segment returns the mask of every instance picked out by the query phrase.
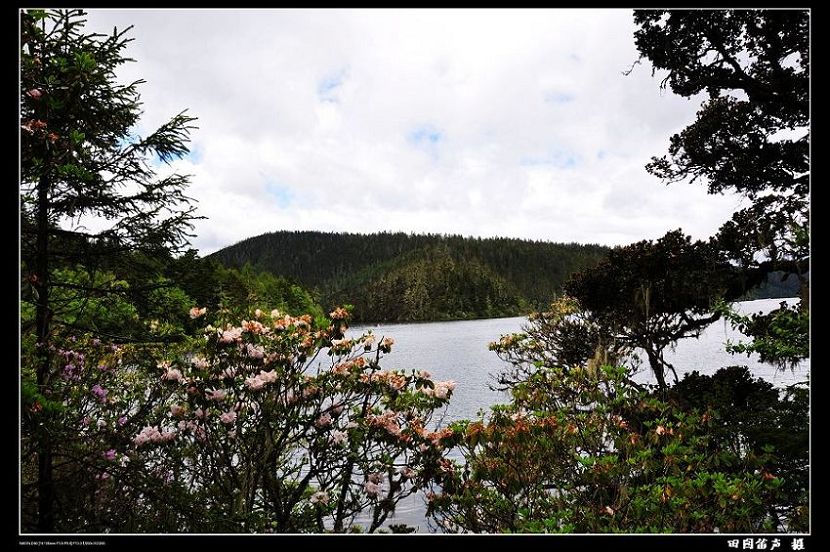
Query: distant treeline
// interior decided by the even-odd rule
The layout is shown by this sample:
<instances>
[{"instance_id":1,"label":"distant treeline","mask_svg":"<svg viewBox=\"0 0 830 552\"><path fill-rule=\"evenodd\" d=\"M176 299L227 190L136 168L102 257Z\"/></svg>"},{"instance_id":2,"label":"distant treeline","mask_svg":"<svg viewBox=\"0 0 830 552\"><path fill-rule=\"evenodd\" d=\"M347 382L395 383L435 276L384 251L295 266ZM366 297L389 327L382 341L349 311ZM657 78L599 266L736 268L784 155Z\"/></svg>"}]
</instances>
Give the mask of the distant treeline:
<instances>
[{"instance_id":1,"label":"distant treeline","mask_svg":"<svg viewBox=\"0 0 830 552\"><path fill-rule=\"evenodd\" d=\"M746 294L745 299L750 300L772 298L783 298L798 297L800 291L801 285L796 275L791 273L786 273L782 271L773 271L767 275L766 280Z\"/></svg>"},{"instance_id":2,"label":"distant treeline","mask_svg":"<svg viewBox=\"0 0 830 552\"><path fill-rule=\"evenodd\" d=\"M317 291L324 308L345 304L353 304L355 319L367 321L405 321L478 318L517 315L548 306L571 274L593 265L605 256L608 247L594 244L556 243L505 238L467 238L455 235L390 233L360 234L305 231L280 231L250 238L214 253L211 257L230 267L242 267L246 265L291 279Z\"/></svg>"}]
</instances>

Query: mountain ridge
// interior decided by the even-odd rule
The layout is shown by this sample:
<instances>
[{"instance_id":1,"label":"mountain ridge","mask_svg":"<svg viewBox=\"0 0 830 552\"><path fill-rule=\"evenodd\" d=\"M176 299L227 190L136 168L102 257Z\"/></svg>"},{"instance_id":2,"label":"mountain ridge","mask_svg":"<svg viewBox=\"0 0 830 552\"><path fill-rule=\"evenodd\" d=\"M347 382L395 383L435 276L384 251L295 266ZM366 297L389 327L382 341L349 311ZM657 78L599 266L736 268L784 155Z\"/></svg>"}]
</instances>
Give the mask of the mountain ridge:
<instances>
[{"instance_id":1,"label":"mountain ridge","mask_svg":"<svg viewBox=\"0 0 830 552\"><path fill-rule=\"evenodd\" d=\"M308 231L276 231L245 239L208 256L228 266L241 267L246 264L293 280L316 291L324 307L329 308L339 304L353 304L355 321L414 321L482 318L500 316L522 315L533 309L546 307L559 292L561 286L570 274L593 265L604 257L608 247L596 244L563 243L505 238L482 238L440 234L414 234L385 232L366 234Z\"/></svg>"}]
</instances>

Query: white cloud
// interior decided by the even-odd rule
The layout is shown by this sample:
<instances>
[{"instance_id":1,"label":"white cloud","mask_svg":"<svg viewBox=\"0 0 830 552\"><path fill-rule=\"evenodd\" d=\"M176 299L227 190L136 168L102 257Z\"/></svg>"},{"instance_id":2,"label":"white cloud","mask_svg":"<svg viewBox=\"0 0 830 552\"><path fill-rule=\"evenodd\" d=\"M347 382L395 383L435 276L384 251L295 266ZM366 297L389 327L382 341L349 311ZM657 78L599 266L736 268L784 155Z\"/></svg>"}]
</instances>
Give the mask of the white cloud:
<instances>
[{"instance_id":1,"label":"white cloud","mask_svg":"<svg viewBox=\"0 0 830 552\"><path fill-rule=\"evenodd\" d=\"M121 78L143 78L144 127L149 130L187 106L199 119L193 142L197 155L174 163L175 168L193 175L190 195L199 200L199 212L209 219L197 222L194 244L205 254L252 235L280 229L313 229L362 232L392 230L619 244L658 236L679 226L700 239L712 234L737 206L737 197L707 195L703 184L664 186L642 168L651 156L664 153L670 135L690 123L699 104L662 91L645 62L626 77L621 73L637 59L630 10L439 11L425 10L90 10L90 27L100 31L135 24L129 54L138 61L121 69Z\"/></svg>"}]
</instances>

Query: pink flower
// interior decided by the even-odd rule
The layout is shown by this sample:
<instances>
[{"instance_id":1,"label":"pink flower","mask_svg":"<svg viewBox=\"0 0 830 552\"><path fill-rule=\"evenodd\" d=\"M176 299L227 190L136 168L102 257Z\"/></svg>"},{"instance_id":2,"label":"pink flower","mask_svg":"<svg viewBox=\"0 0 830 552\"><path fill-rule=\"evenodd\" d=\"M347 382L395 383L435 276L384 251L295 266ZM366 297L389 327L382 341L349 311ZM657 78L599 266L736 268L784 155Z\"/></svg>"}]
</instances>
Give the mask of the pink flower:
<instances>
[{"instance_id":1,"label":"pink flower","mask_svg":"<svg viewBox=\"0 0 830 552\"><path fill-rule=\"evenodd\" d=\"M265 385L265 381L263 381L259 376L250 377L245 379L245 384L247 388L253 391L257 391L261 389Z\"/></svg>"},{"instance_id":2,"label":"pink flower","mask_svg":"<svg viewBox=\"0 0 830 552\"><path fill-rule=\"evenodd\" d=\"M220 343L227 344L235 342L241 340L242 328L229 328L221 333L219 340Z\"/></svg>"},{"instance_id":3,"label":"pink flower","mask_svg":"<svg viewBox=\"0 0 830 552\"><path fill-rule=\"evenodd\" d=\"M120 426L122 426L126 424L127 422L127 417L125 416L120 416L117 421L117 425Z\"/></svg>"},{"instance_id":4,"label":"pink flower","mask_svg":"<svg viewBox=\"0 0 830 552\"><path fill-rule=\"evenodd\" d=\"M332 442L336 445L342 445L346 443L348 439L347 435L348 434L342 431L336 430L331 432L331 436Z\"/></svg>"},{"instance_id":5,"label":"pink flower","mask_svg":"<svg viewBox=\"0 0 830 552\"><path fill-rule=\"evenodd\" d=\"M373 483L380 484L384 481L385 477L383 473L377 472L368 475L368 480Z\"/></svg>"},{"instance_id":6,"label":"pink flower","mask_svg":"<svg viewBox=\"0 0 830 552\"><path fill-rule=\"evenodd\" d=\"M161 439L161 434L157 427L147 426L133 438L133 442L137 448L151 442L159 442Z\"/></svg>"},{"instance_id":7,"label":"pink flower","mask_svg":"<svg viewBox=\"0 0 830 552\"><path fill-rule=\"evenodd\" d=\"M100 386L99 384L95 384L91 389L92 394L97 397L99 401L103 402L106 398L108 391Z\"/></svg>"},{"instance_id":8,"label":"pink flower","mask_svg":"<svg viewBox=\"0 0 830 552\"><path fill-rule=\"evenodd\" d=\"M237 418L237 414L234 410L230 410L232 411L224 412L220 417L220 421L225 424L233 424Z\"/></svg>"},{"instance_id":9,"label":"pink flower","mask_svg":"<svg viewBox=\"0 0 830 552\"><path fill-rule=\"evenodd\" d=\"M116 457L116 452L114 449L110 449L103 453L104 458L107 460L114 460Z\"/></svg>"},{"instance_id":10,"label":"pink flower","mask_svg":"<svg viewBox=\"0 0 830 552\"><path fill-rule=\"evenodd\" d=\"M328 413L326 413L319 416L315 422L315 427L322 428L327 426L331 424L332 418Z\"/></svg>"},{"instance_id":11,"label":"pink flower","mask_svg":"<svg viewBox=\"0 0 830 552\"><path fill-rule=\"evenodd\" d=\"M341 307L338 307L333 311L329 313L329 317L333 320L345 320L348 316L348 311Z\"/></svg>"},{"instance_id":12,"label":"pink flower","mask_svg":"<svg viewBox=\"0 0 830 552\"><path fill-rule=\"evenodd\" d=\"M211 365L206 358L202 356L195 356L191 361L194 367L201 370L207 369Z\"/></svg>"},{"instance_id":13,"label":"pink flower","mask_svg":"<svg viewBox=\"0 0 830 552\"><path fill-rule=\"evenodd\" d=\"M182 405L174 404L170 406L170 411L172 416L177 417L185 413L185 409Z\"/></svg>"},{"instance_id":14,"label":"pink flower","mask_svg":"<svg viewBox=\"0 0 830 552\"><path fill-rule=\"evenodd\" d=\"M268 383L276 383L277 375L275 370L270 371L260 371L258 376L263 382Z\"/></svg>"},{"instance_id":15,"label":"pink flower","mask_svg":"<svg viewBox=\"0 0 830 552\"><path fill-rule=\"evenodd\" d=\"M329 500L329 494L325 491L318 491L311 495L309 500L311 504L320 505L325 505Z\"/></svg>"},{"instance_id":16,"label":"pink flower","mask_svg":"<svg viewBox=\"0 0 830 552\"><path fill-rule=\"evenodd\" d=\"M191 319L195 319L205 315L207 310L206 307L198 308L200 307L194 307L190 309L189 314Z\"/></svg>"},{"instance_id":17,"label":"pink flower","mask_svg":"<svg viewBox=\"0 0 830 552\"><path fill-rule=\"evenodd\" d=\"M38 100L41 98L42 94L41 90L35 88L30 90L27 93L28 96L36 100Z\"/></svg>"},{"instance_id":18,"label":"pink flower","mask_svg":"<svg viewBox=\"0 0 830 552\"><path fill-rule=\"evenodd\" d=\"M415 471L411 468L407 466L405 466L400 469L399 468L399 472L404 479L410 479L414 477L415 475Z\"/></svg>"},{"instance_id":19,"label":"pink flower","mask_svg":"<svg viewBox=\"0 0 830 552\"><path fill-rule=\"evenodd\" d=\"M435 382L433 388L424 387L420 388L420 391L427 396L433 396L439 399L446 399L456 387L456 383L452 380L441 382Z\"/></svg>"},{"instance_id":20,"label":"pink flower","mask_svg":"<svg viewBox=\"0 0 830 552\"><path fill-rule=\"evenodd\" d=\"M430 379L431 377L431 373L427 371L423 370L417 372L418 377L422 378L423 379Z\"/></svg>"},{"instance_id":21,"label":"pink flower","mask_svg":"<svg viewBox=\"0 0 830 552\"><path fill-rule=\"evenodd\" d=\"M662 435L666 433L666 430L664 426L660 425L658 425L655 430L656 434L658 435Z\"/></svg>"},{"instance_id":22,"label":"pink flower","mask_svg":"<svg viewBox=\"0 0 830 552\"><path fill-rule=\"evenodd\" d=\"M262 359L264 356L264 350L261 346L255 345L248 343L246 346L246 351L248 356L255 359Z\"/></svg>"},{"instance_id":23,"label":"pink flower","mask_svg":"<svg viewBox=\"0 0 830 552\"><path fill-rule=\"evenodd\" d=\"M364 485L364 489L367 495L371 497L377 497L381 490L381 486L371 481L367 481Z\"/></svg>"},{"instance_id":24,"label":"pink flower","mask_svg":"<svg viewBox=\"0 0 830 552\"><path fill-rule=\"evenodd\" d=\"M181 382L183 378L181 371L177 369L168 369L162 376L162 380L172 381L176 381Z\"/></svg>"},{"instance_id":25,"label":"pink flower","mask_svg":"<svg viewBox=\"0 0 830 552\"><path fill-rule=\"evenodd\" d=\"M221 390L206 390L205 395L208 399L216 401L221 401L225 399L227 395L227 391Z\"/></svg>"},{"instance_id":26,"label":"pink flower","mask_svg":"<svg viewBox=\"0 0 830 552\"><path fill-rule=\"evenodd\" d=\"M254 334L258 334L267 333L266 329L264 325L257 321L247 321L243 320L241 324L243 330L247 331Z\"/></svg>"}]
</instances>

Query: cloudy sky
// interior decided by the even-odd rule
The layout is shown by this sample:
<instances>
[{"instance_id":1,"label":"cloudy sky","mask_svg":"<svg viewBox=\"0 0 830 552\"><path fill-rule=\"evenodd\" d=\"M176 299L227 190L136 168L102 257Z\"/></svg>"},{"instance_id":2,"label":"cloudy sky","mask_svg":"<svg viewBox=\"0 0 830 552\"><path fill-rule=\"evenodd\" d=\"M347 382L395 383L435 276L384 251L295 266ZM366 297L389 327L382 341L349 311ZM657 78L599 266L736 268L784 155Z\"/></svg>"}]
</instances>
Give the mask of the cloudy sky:
<instances>
[{"instance_id":1,"label":"cloudy sky","mask_svg":"<svg viewBox=\"0 0 830 552\"><path fill-rule=\"evenodd\" d=\"M203 255L256 234L283 229L365 232L388 230L617 244L658 237L679 226L698 239L710 236L741 202L736 196L708 196L704 184L665 186L643 169L650 156L665 153L669 136L692 121L701 99L686 100L661 89L647 62L637 66L629 76L622 75L636 61L631 10L568 10L531 11L193 10L90 10L89 28L105 31L134 24L129 55L137 60L120 71L121 79L146 79L141 90L145 113L138 134L144 134L184 108L199 118L190 156L173 164L174 170L193 175L190 191L206 220L197 222L194 244Z\"/></svg>"}]
</instances>

